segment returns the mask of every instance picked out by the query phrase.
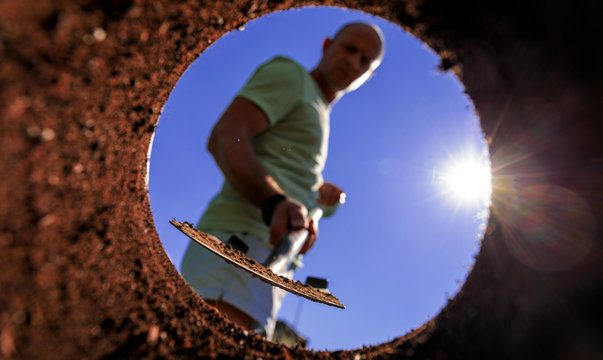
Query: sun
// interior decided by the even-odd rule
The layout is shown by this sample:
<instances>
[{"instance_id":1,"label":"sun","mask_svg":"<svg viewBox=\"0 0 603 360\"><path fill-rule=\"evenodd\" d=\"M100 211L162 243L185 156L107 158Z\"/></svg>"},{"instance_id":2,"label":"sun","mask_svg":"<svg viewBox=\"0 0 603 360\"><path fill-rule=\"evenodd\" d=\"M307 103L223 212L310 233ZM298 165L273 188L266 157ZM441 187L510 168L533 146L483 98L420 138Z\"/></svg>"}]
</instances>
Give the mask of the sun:
<instances>
[{"instance_id":1,"label":"sun","mask_svg":"<svg viewBox=\"0 0 603 360\"><path fill-rule=\"evenodd\" d=\"M452 161L444 167L444 173L438 177L444 187L443 192L453 197L458 201L471 203L482 202L489 202L491 191L491 171L489 162L479 158L467 156L460 160Z\"/></svg>"}]
</instances>

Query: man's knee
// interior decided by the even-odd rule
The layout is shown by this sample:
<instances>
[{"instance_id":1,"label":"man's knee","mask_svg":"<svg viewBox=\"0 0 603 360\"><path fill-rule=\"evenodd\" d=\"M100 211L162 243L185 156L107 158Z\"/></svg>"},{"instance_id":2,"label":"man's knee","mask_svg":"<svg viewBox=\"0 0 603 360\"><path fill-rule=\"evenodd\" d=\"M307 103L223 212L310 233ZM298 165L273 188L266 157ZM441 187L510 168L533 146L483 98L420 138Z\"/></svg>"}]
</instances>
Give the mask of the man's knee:
<instances>
[{"instance_id":1,"label":"man's knee","mask_svg":"<svg viewBox=\"0 0 603 360\"><path fill-rule=\"evenodd\" d=\"M221 313L227 317L231 321L245 329L250 330L254 322L253 318L238 308L228 303L221 300L205 300L208 304L216 308Z\"/></svg>"}]
</instances>

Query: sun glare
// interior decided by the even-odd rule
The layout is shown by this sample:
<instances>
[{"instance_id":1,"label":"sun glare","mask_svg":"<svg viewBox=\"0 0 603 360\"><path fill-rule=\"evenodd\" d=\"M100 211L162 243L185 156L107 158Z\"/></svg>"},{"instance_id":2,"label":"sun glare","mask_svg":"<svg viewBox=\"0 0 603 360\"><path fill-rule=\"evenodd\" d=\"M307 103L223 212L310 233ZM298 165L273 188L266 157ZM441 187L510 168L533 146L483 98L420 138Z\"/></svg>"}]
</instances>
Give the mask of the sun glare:
<instances>
[{"instance_id":1,"label":"sun glare","mask_svg":"<svg viewBox=\"0 0 603 360\"><path fill-rule=\"evenodd\" d=\"M485 161L475 158L467 158L457 162L452 162L444 173L439 177L445 187L444 192L451 195L460 201L469 202L488 201L491 191L491 173L489 164Z\"/></svg>"}]
</instances>

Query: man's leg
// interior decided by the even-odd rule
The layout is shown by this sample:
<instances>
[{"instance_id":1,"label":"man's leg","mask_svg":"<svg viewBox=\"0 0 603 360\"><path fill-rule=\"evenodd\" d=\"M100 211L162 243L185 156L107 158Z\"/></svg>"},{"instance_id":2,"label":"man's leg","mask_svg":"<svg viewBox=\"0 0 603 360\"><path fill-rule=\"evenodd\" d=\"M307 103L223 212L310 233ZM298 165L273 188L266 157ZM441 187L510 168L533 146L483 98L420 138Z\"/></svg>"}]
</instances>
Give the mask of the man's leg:
<instances>
[{"instance_id":1,"label":"man's leg","mask_svg":"<svg viewBox=\"0 0 603 360\"><path fill-rule=\"evenodd\" d=\"M254 322L254 319L236 307L226 302L219 300L205 300L208 304L216 308L221 313L227 317L231 321L245 329L250 330Z\"/></svg>"},{"instance_id":2,"label":"man's leg","mask_svg":"<svg viewBox=\"0 0 603 360\"><path fill-rule=\"evenodd\" d=\"M269 284L263 282L221 259L197 244L191 241L183 259L181 270L183 276L201 297L210 305L214 307L231 321L244 328L258 333L269 338L273 332L276 321L276 313L281 304L282 296L275 298L275 292L281 291L285 293L282 289L274 288ZM265 260L271 251L271 246L265 242L249 234L214 231L206 231L226 243L234 234L249 247L247 256L259 262Z\"/></svg>"}]
</instances>

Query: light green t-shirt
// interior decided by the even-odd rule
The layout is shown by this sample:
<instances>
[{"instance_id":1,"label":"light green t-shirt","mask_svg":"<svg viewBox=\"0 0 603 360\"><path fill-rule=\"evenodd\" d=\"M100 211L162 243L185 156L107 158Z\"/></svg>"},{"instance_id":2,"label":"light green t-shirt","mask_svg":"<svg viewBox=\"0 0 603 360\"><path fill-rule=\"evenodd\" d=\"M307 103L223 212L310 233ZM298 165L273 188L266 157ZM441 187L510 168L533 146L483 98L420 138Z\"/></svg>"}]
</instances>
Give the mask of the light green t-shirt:
<instances>
[{"instance_id":1,"label":"light green t-shirt","mask_svg":"<svg viewBox=\"0 0 603 360\"><path fill-rule=\"evenodd\" d=\"M316 207L317 190L323 181L322 172L326 162L328 147L330 106L313 78L301 65L289 58L278 56L259 67L237 95L251 101L261 108L266 115L270 123L268 130L255 137L252 142L257 156L266 170L289 196L299 201L309 208ZM269 240L269 228L262 222L260 209L238 193L225 181L219 193L210 202L197 227L205 231L217 230L233 232L248 232L265 241Z\"/></svg>"}]
</instances>

